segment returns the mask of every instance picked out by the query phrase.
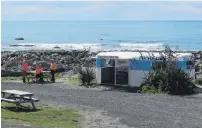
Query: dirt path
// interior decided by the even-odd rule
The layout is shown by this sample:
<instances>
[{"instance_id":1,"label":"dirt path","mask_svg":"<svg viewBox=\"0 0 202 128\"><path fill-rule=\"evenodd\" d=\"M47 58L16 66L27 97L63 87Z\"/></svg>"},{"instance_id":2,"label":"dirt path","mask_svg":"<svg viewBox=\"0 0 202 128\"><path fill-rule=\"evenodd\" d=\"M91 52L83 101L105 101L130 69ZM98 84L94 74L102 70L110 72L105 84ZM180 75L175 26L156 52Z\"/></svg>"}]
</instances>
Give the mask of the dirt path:
<instances>
[{"instance_id":1,"label":"dirt path","mask_svg":"<svg viewBox=\"0 0 202 128\"><path fill-rule=\"evenodd\" d=\"M34 93L35 97L39 98L41 103L48 105L53 105L57 106L59 105L68 107L77 108L82 111L85 117L86 121L82 123L82 127L103 128L109 127L112 128L126 128L130 127L147 128L200 128L202 125L202 95L182 96L155 95L133 93L129 93L115 90L107 90L104 88L99 88L89 89L77 87L68 87L63 84L59 83L54 84L40 85L33 84L31 85L18 83L14 84L6 83L2 85L2 89L15 89L28 91Z\"/></svg>"}]
</instances>

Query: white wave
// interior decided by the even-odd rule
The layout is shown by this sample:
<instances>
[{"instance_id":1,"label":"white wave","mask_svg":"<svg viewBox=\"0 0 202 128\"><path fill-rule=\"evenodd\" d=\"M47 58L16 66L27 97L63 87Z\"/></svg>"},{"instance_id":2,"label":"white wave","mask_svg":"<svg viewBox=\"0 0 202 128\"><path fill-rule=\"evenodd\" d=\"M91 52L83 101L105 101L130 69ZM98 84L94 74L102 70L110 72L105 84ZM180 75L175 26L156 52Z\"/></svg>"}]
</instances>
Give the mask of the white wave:
<instances>
[{"instance_id":1,"label":"white wave","mask_svg":"<svg viewBox=\"0 0 202 128\"><path fill-rule=\"evenodd\" d=\"M148 50L146 51L153 50L163 50L164 48L164 47L163 43L119 43L115 44L107 43L65 43L55 44L49 43L51 44L45 43L19 43L21 44L7 45L2 45L1 49L3 50L1 51L16 51L33 50L81 50L88 49L92 51L98 51L102 50L106 51L115 50ZM173 45L171 48L175 48ZM171 46L170 44L169 46Z\"/></svg>"},{"instance_id":2,"label":"white wave","mask_svg":"<svg viewBox=\"0 0 202 128\"><path fill-rule=\"evenodd\" d=\"M97 43L89 43L73 44L55 44L39 43L30 43L22 44L23 43L15 45L10 45L10 47L14 47L18 49L22 49L24 48L30 50L55 50L59 49L68 50L80 50L84 49L95 50L100 50L101 48L101 44Z\"/></svg>"},{"instance_id":3,"label":"white wave","mask_svg":"<svg viewBox=\"0 0 202 128\"><path fill-rule=\"evenodd\" d=\"M121 49L136 50L162 50L163 48L163 44L161 43L120 43L120 45Z\"/></svg>"}]
</instances>

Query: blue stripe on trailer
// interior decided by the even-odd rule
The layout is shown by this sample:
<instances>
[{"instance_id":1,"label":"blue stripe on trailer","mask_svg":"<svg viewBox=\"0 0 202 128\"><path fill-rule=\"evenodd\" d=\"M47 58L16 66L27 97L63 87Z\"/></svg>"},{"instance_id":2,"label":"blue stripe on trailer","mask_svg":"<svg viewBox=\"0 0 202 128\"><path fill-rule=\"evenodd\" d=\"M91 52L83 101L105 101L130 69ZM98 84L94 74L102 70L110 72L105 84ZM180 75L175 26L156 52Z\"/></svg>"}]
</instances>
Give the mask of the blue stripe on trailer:
<instances>
[{"instance_id":1,"label":"blue stripe on trailer","mask_svg":"<svg viewBox=\"0 0 202 128\"><path fill-rule=\"evenodd\" d=\"M129 60L130 62L130 70L138 70L147 71L151 70L152 60Z\"/></svg>"},{"instance_id":2,"label":"blue stripe on trailer","mask_svg":"<svg viewBox=\"0 0 202 128\"><path fill-rule=\"evenodd\" d=\"M96 68L101 68L102 66L102 59L96 59Z\"/></svg>"},{"instance_id":3,"label":"blue stripe on trailer","mask_svg":"<svg viewBox=\"0 0 202 128\"><path fill-rule=\"evenodd\" d=\"M180 61L176 62L176 65L180 68L181 68L185 71L187 71L187 61Z\"/></svg>"}]
</instances>

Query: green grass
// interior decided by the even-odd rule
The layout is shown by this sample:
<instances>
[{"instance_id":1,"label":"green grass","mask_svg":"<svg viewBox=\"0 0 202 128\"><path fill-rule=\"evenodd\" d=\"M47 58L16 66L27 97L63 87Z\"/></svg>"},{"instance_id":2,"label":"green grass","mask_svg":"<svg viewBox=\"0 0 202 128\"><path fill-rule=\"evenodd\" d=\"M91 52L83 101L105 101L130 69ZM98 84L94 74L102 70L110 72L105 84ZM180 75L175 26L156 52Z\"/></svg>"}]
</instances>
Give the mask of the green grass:
<instances>
[{"instance_id":1,"label":"green grass","mask_svg":"<svg viewBox=\"0 0 202 128\"><path fill-rule=\"evenodd\" d=\"M22 77L1 77L1 82L22 82Z\"/></svg>"},{"instance_id":2,"label":"green grass","mask_svg":"<svg viewBox=\"0 0 202 128\"><path fill-rule=\"evenodd\" d=\"M63 77L61 76L57 73L55 75L56 82L58 80L64 80L64 82L68 83L70 85L80 85L81 83L80 79L79 79L78 75L72 75ZM2 83L11 82L22 82L22 76L20 77L1 77L1 81Z\"/></svg>"},{"instance_id":3,"label":"green grass","mask_svg":"<svg viewBox=\"0 0 202 128\"><path fill-rule=\"evenodd\" d=\"M160 93L162 94L165 93L160 90L156 89L152 86L147 85L143 85L141 88L141 93L145 93L154 94L159 94Z\"/></svg>"},{"instance_id":4,"label":"green grass","mask_svg":"<svg viewBox=\"0 0 202 128\"><path fill-rule=\"evenodd\" d=\"M63 76L61 76L57 78L58 77L55 77L59 80L61 80L69 85L80 85L81 83L80 79L79 79L78 75L70 75L68 76L61 77Z\"/></svg>"},{"instance_id":5,"label":"green grass","mask_svg":"<svg viewBox=\"0 0 202 128\"><path fill-rule=\"evenodd\" d=\"M68 84L75 85L80 85L81 83L81 82L79 78L74 76L71 76L67 78L67 80Z\"/></svg>"},{"instance_id":6,"label":"green grass","mask_svg":"<svg viewBox=\"0 0 202 128\"><path fill-rule=\"evenodd\" d=\"M17 125L33 126L46 127L50 127L69 128L78 128L78 123L80 116L76 111L70 109L64 108L43 107L37 107L37 111L27 111L31 109L22 109L17 112L11 110L11 108L14 108L15 106L14 104L8 103L3 103L1 104L2 110L1 108L2 123L6 124Z\"/></svg>"},{"instance_id":7,"label":"green grass","mask_svg":"<svg viewBox=\"0 0 202 128\"><path fill-rule=\"evenodd\" d=\"M56 79L60 79L62 77L58 74L60 73L55 73L55 77Z\"/></svg>"}]
</instances>

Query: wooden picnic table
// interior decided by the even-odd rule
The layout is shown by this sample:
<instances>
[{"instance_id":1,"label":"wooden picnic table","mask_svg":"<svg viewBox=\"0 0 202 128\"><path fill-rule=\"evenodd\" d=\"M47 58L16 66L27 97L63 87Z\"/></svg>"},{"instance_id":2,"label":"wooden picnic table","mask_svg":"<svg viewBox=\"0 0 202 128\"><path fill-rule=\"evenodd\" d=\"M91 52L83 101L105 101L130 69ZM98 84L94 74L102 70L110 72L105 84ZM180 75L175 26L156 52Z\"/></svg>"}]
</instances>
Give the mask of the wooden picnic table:
<instances>
[{"instance_id":1,"label":"wooden picnic table","mask_svg":"<svg viewBox=\"0 0 202 128\"><path fill-rule=\"evenodd\" d=\"M35 71L28 71L27 73L32 75L27 75L26 77L28 81L28 83L30 83L30 79L32 79L32 83L36 77L35 75ZM46 79L47 82L50 81L51 77L50 71L42 71L43 75L43 79Z\"/></svg>"},{"instance_id":2,"label":"wooden picnic table","mask_svg":"<svg viewBox=\"0 0 202 128\"><path fill-rule=\"evenodd\" d=\"M35 73L35 71L28 71L28 73L36 74ZM42 71L42 73L50 73L50 71Z\"/></svg>"},{"instance_id":3,"label":"wooden picnic table","mask_svg":"<svg viewBox=\"0 0 202 128\"><path fill-rule=\"evenodd\" d=\"M18 109L21 103L30 103L32 104L32 108L35 109L36 109L35 104L34 106L34 102L38 102L40 100L36 98L31 97L35 94L32 93L18 90L4 90L0 93L2 93L1 103L3 101L11 103L15 103L16 105L16 110Z\"/></svg>"}]
</instances>

